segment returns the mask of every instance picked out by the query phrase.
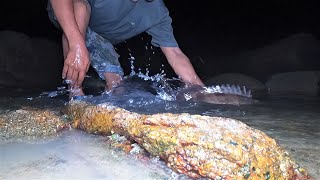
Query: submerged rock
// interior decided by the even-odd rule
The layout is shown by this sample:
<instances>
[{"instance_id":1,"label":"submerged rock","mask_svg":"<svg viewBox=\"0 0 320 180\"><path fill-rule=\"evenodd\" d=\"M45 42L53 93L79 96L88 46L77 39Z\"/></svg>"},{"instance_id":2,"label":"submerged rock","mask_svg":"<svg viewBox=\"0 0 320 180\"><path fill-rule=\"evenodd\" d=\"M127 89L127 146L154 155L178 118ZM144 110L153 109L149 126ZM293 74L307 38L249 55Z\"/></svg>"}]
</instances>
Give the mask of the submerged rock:
<instances>
[{"instance_id":1,"label":"submerged rock","mask_svg":"<svg viewBox=\"0 0 320 180\"><path fill-rule=\"evenodd\" d=\"M0 142L16 141L20 139L29 139L42 138L57 135L57 132L62 129L66 126L66 122L63 120L62 116L57 114L57 112L47 110L47 109L24 108L16 110L8 111L4 113L0 114Z\"/></svg>"},{"instance_id":2,"label":"submerged rock","mask_svg":"<svg viewBox=\"0 0 320 180\"><path fill-rule=\"evenodd\" d=\"M268 87L270 96L296 97L315 97L319 95L320 89L319 85L320 81L320 71L298 71L294 72L290 72L275 74L272 76L270 78L266 83L267 87Z\"/></svg>"},{"instance_id":3,"label":"submerged rock","mask_svg":"<svg viewBox=\"0 0 320 180\"><path fill-rule=\"evenodd\" d=\"M170 168L176 172L188 175L193 178L228 179L311 179L307 174L275 140L271 138L261 131L254 129L239 121L227 118L185 114L175 114L169 113L149 115L135 113L107 104L93 105L88 103L76 101L71 101L68 106L66 112L72 121L72 127L84 130L90 133L108 135L115 133L125 136L136 142L153 156L157 156L167 163Z\"/></svg>"}]
</instances>

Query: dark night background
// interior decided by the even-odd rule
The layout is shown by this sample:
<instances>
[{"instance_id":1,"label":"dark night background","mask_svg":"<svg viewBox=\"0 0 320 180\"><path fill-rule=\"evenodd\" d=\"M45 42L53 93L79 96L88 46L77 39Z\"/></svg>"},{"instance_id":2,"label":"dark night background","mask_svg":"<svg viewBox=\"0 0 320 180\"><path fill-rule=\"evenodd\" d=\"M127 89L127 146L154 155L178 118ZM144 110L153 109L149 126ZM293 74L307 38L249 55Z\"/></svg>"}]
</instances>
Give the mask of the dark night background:
<instances>
[{"instance_id":1,"label":"dark night background","mask_svg":"<svg viewBox=\"0 0 320 180\"><path fill-rule=\"evenodd\" d=\"M210 75L226 72L240 72L255 76L255 74L246 69L246 64L240 59L234 58L227 61L222 58L214 58L216 57L231 56L242 52L254 50L265 46L298 33L309 33L319 40L320 36L319 8L316 2L308 1L292 1L286 0L268 1L198 1L164 0L170 11L171 16L173 20L174 33L183 51L189 56L200 75L204 77L209 76L201 70L204 65L212 70ZM31 36L40 36L49 38L60 43L60 33L50 22L47 16L46 7L47 0L18 1L14 0L1 5L1 26L0 30L13 30L23 32ZM295 67L291 70L320 70L320 64L317 57L307 61L303 67ZM127 42L131 49L137 48L135 53L139 54L139 47L144 49L144 41L142 44L140 38L133 38ZM266 80L266 76L256 75L257 79ZM119 45L120 52L125 52ZM260 68L265 65L260 64Z\"/></svg>"}]
</instances>

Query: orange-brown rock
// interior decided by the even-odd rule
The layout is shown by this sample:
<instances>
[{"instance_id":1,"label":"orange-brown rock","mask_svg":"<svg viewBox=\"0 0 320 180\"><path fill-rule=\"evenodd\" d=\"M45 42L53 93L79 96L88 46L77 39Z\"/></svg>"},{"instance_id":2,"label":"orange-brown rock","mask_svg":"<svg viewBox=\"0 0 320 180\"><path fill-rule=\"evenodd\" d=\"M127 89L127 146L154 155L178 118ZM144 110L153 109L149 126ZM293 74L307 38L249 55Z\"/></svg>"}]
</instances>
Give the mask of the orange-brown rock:
<instances>
[{"instance_id":1,"label":"orange-brown rock","mask_svg":"<svg viewBox=\"0 0 320 180\"><path fill-rule=\"evenodd\" d=\"M58 131L66 127L68 124L66 123L58 112L46 109L30 108L27 107L16 110L12 110L0 114L0 143L3 141L7 141L16 140L21 138L25 139L26 138L41 138L49 136L53 136L56 135Z\"/></svg>"},{"instance_id":2,"label":"orange-brown rock","mask_svg":"<svg viewBox=\"0 0 320 180\"><path fill-rule=\"evenodd\" d=\"M194 178L199 178L203 177L213 179L263 179L272 180L311 179L307 174L276 141L261 131L254 129L239 121L228 118L204 116L187 114L174 114L168 113L149 115L139 114L106 104L96 105L92 105L82 102L73 101L69 104L67 113L73 121L73 127L84 130L90 133L110 135L108 134L117 133L123 135L135 141L152 155L160 157L172 169L177 172L182 173Z\"/></svg>"}]
</instances>

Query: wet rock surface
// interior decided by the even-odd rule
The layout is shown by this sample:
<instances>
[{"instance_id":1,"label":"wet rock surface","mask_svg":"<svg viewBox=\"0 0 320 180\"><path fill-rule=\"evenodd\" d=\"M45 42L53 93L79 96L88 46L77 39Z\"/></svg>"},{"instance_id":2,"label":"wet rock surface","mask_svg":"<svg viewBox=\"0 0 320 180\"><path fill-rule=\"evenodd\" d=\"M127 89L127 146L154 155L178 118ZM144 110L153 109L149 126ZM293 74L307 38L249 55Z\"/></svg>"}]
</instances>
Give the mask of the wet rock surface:
<instances>
[{"instance_id":1,"label":"wet rock surface","mask_svg":"<svg viewBox=\"0 0 320 180\"><path fill-rule=\"evenodd\" d=\"M64 128L66 124L63 119L63 117L56 112L51 111L47 110L43 110L35 109L26 108L22 109L11 111L6 112L0 115L0 142L15 141L19 139L23 140L24 139L32 139L43 138L57 135L58 131Z\"/></svg>"},{"instance_id":2,"label":"wet rock surface","mask_svg":"<svg viewBox=\"0 0 320 180\"><path fill-rule=\"evenodd\" d=\"M178 173L182 173L194 178L204 177L213 179L217 177L224 178L253 179L266 176L268 180L269 178L282 179L309 179L304 169L299 166L276 142L261 131L253 129L238 121L232 119L186 114L170 114L172 113L149 115L142 115L104 104L97 106L75 101L69 104L67 115L73 120L73 127L78 128L90 133L107 135L114 132L131 138L137 142L151 154L159 157L166 162L168 166Z\"/></svg>"},{"instance_id":3,"label":"wet rock surface","mask_svg":"<svg viewBox=\"0 0 320 180\"><path fill-rule=\"evenodd\" d=\"M8 98L0 97L0 143L19 141L29 140L43 138L52 137L57 135L59 131L66 127L67 122L62 113L61 110L64 104L62 101L45 98L32 98L32 100L28 98Z\"/></svg>"}]
</instances>

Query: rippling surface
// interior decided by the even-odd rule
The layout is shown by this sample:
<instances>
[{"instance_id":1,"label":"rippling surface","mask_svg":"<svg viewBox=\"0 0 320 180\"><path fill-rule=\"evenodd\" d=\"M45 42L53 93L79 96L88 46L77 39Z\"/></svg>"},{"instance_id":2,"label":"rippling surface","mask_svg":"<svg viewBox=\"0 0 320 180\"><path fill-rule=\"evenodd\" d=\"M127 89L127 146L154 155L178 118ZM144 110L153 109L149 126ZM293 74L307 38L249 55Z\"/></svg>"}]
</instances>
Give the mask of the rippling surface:
<instances>
[{"instance_id":1,"label":"rippling surface","mask_svg":"<svg viewBox=\"0 0 320 180\"><path fill-rule=\"evenodd\" d=\"M232 105L217 105L200 102L179 102L170 100L170 93L163 91L164 87L138 83L128 83L111 96L110 94L99 95L84 100L93 103L109 102L131 111L148 114L166 112L199 114L203 115L229 117L240 120L250 126L263 131L278 141L297 161L303 167L316 179L320 179L320 98L276 98L263 100L256 104L236 106ZM73 178L84 179L182 179L187 177L175 175L160 161L145 161L139 160L109 148L103 140L107 137L90 135L76 130L62 132L58 137L48 140L33 142L15 142L0 144L0 179L31 179L35 178L44 179L50 178L67 179ZM64 95L51 98L44 96L35 95L13 99L1 98L0 113L16 108L23 104L30 106L53 106L62 106L68 101Z\"/></svg>"}]
</instances>

